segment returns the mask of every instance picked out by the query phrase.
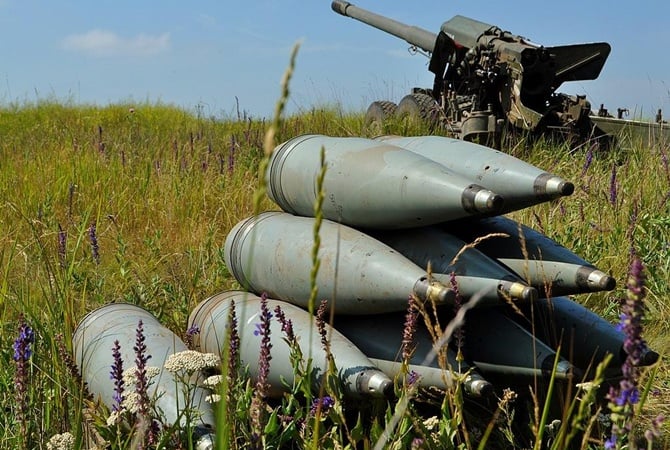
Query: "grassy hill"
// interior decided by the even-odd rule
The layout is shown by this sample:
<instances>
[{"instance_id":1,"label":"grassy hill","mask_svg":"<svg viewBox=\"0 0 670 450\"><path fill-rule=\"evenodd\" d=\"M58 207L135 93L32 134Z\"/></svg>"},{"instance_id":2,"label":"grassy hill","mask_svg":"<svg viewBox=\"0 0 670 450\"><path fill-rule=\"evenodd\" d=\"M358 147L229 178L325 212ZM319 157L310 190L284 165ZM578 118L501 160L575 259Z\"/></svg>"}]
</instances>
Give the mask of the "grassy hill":
<instances>
[{"instance_id":1,"label":"grassy hill","mask_svg":"<svg viewBox=\"0 0 670 450\"><path fill-rule=\"evenodd\" d=\"M67 356L76 324L87 312L109 302L128 302L147 308L166 326L183 337L188 314L198 302L222 290L239 287L223 263L222 248L226 235L238 221L253 214L264 137L270 123L249 117L211 118L163 104L124 104L101 107L44 102L0 107L0 387L2 414L0 444L3 448L44 448L50 435L71 431L79 444L84 440L81 388L69 370ZM612 322L618 321L620 300L624 298L632 248L645 265L647 290L644 335L653 348L664 356L670 347L670 174L667 148L617 147L607 152L547 142L529 143L522 141L503 150L575 183L574 195L514 213L512 217L543 232L617 279L617 288L611 292L578 296L574 298ZM278 128L275 143L306 132L338 136L365 135L362 114L348 114L325 106L285 119ZM650 383L650 394L639 420L643 428L659 413L667 413L669 396L667 363L664 357ZM22 319L36 332L25 386L17 385L13 345ZM357 431L333 432L340 424L333 418L323 423L323 433L331 433L329 441L318 441L325 446L345 445ZM408 135L424 134L427 130L391 126L387 132ZM278 209L266 198L261 198L260 209Z\"/></svg>"}]
</instances>

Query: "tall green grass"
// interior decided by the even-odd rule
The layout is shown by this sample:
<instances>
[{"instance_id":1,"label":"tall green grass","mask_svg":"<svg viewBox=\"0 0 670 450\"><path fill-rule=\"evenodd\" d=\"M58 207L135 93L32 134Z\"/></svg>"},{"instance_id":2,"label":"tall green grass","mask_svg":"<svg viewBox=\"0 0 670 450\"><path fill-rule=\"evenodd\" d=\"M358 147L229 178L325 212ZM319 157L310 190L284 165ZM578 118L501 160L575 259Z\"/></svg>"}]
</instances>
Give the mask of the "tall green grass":
<instances>
[{"instance_id":1,"label":"tall green grass","mask_svg":"<svg viewBox=\"0 0 670 450\"><path fill-rule=\"evenodd\" d=\"M110 301L135 303L151 311L162 323L182 335L189 312L201 300L219 291L239 287L225 266L221 249L227 233L238 221L259 210L276 208L265 196L257 196L259 166L270 145L264 141L270 123L245 116L233 118L212 118L164 104L124 104L102 107L43 101L32 104L13 104L0 107L0 315L0 403L5 413L0 416L0 446L4 448L44 448L50 436L70 430L83 447L86 434L82 388L70 374L66 357L76 323L89 311ZM543 232L617 278L619 287L613 292L584 295L575 298L613 322L618 321L619 301L623 298L632 247L648 269L646 337L653 349L664 355L669 347L670 307L666 306L670 291L670 173L667 148L637 146L601 151L584 147L574 152L564 143L522 141L505 150L537 166L573 181L577 187L573 196L514 213L512 217ZM413 404L414 393L401 391L398 403L365 409L352 419L343 408L318 419L323 434L302 437L311 446L341 447L354 443L365 448L372 447L400 405L411 405L387 440L400 448L411 444L412 429L430 437L436 447L460 441L466 448L471 441L455 438L467 429L456 399L436 405L445 422L430 426L420 421L422 410ZM362 114L346 114L335 108L318 108L274 123L275 144L298 134L365 135ZM29 365L27 397L17 400L12 344L17 335L21 316L36 332L36 341ZM641 430L659 413L668 413L668 364L662 360L649 384L646 410L640 413ZM500 403L501 424L487 442L506 448L504 419L512 414L509 404ZM410 135L426 133L423 129L392 123L386 132ZM299 417L305 410L294 398L288 404L274 405ZM16 415L22 401L28 405L27 428L23 433ZM242 403L248 397L249 386L243 381L237 387ZM246 418L240 402L235 413L241 422ZM245 428L240 425L237 446L241 449ZM98 249L92 245L92 224Z\"/></svg>"}]
</instances>

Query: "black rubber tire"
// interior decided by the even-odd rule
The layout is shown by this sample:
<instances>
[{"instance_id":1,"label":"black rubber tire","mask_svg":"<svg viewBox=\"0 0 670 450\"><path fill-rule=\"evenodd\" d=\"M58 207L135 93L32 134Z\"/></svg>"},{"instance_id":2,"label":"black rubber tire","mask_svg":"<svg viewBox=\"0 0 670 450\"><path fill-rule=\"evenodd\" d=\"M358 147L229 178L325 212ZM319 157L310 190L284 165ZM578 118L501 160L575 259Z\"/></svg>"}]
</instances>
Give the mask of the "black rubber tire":
<instances>
[{"instance_id":1,"label":"black rubber tire","mask_svg":"<svg viewBox=\"0 0 670 450\"><path fill-rule=\"evenodd\" d=\"M364 127L371 135L379 135L383 133L386 120L394 116L397 106L394 102L388 101L376 101L371 103L367 110L364 121Z\"/></svg>"},{"instance_id":2,"label":"black rubber tire","mask_svg":"<svg viewBox=\"0 0 670 450\"><path fill-rule=\"evenodd\" d=\"M424 123L432 129L440 122L440 107L431 96L419 93L413 93L402 98L396 110L395 115L401 120L408 120L409 122Z\"/></svg>"}]
</instances>

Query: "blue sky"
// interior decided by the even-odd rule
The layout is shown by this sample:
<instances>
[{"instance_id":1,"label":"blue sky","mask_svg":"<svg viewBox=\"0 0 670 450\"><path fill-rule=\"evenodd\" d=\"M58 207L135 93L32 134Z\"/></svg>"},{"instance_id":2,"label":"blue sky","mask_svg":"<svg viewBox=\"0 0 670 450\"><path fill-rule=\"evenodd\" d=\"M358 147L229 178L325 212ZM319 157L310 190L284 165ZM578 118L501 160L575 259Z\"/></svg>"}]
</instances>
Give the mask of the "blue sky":
<instances>
[{"instance_id":1,"label":"blue sky","mask_svg":"<svg viewBox=\"0 0 670 450\"><path fill-rule=\"evenodd\" d=\"M0 104L56 98L82 103L157 102L171 103L193 110L199 104L207 115L233 116L237 107L255 117L270 115L279 91L279 83L294 43L301 42L289 105L290 113L337 101L349 110L364 110L372 100L385 99L397 101L414 86L430 87L432 83L425 56L408 54L406 42L332 12L329 0L165 1L64 1L0 0ZM484 21L548 46L601 41L610 42L613 50L598 80L563 84L559 91L571 94L585 94L595 107L603 102L611 111L621 106L650 117L661 107L670 118L670 1L605 2L567 0L551 3L535 1L356 0L353 4L436 33L443 22L458 14Z\"/></svg>"}]
</instances>

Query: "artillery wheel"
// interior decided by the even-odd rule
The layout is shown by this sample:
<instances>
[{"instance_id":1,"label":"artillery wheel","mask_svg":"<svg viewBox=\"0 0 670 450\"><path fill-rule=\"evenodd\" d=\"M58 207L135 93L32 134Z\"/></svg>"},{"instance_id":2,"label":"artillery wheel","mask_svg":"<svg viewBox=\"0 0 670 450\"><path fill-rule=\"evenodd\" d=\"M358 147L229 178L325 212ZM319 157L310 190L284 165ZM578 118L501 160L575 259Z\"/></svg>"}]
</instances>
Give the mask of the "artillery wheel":
<instances>
[{"instance_id":1,"label":"artillery wheel","mask_svg":"<svg viewBox=\"0 0 670 450\"><path fill-rule=\"evenodd\" d=\"M364 127L371 135L380 135L384 133L384 124L387 119L394 116L397 108L396 104L390 101L376 101L371 103L367 110L364 121Z\"/></svg>"},{"instance_id":2,"label":"artillery wheel","mask_svg":"<svg viewBox=\"0 0 670 450\"><path fill-rule=\"evenodd\" d=\"M404 96L398 105L395 115L401 120L407 122L407 124L424 124L432 130L439 124L441 111L439 106L432 97L426 94L418 93L414 93Z\"/></svg>"}]
</instances>

